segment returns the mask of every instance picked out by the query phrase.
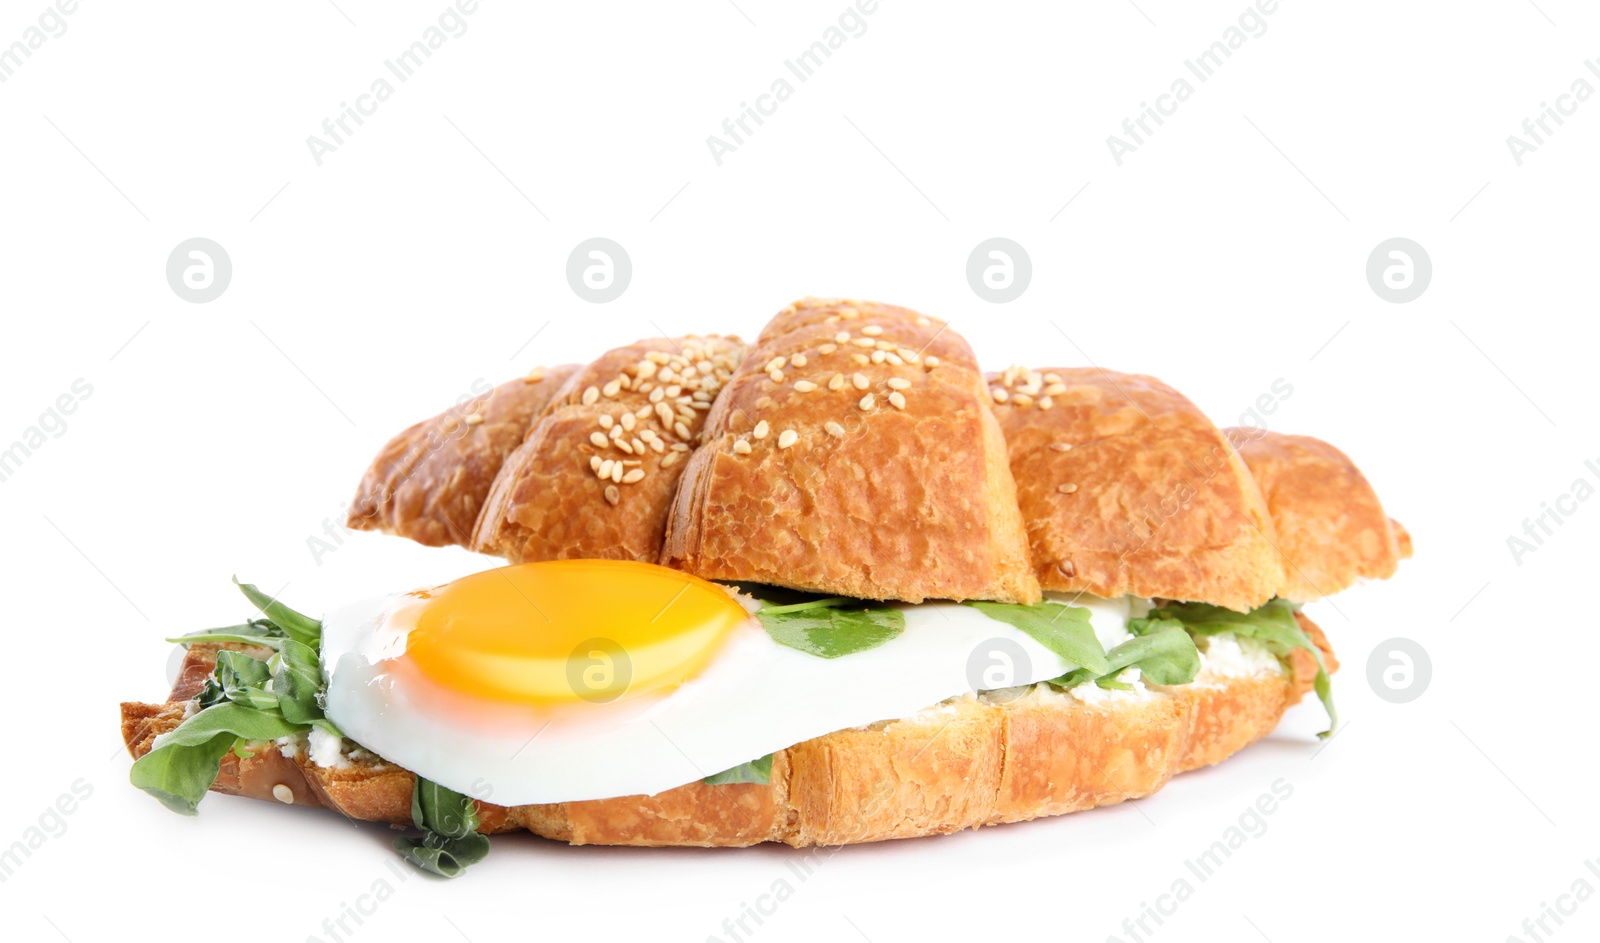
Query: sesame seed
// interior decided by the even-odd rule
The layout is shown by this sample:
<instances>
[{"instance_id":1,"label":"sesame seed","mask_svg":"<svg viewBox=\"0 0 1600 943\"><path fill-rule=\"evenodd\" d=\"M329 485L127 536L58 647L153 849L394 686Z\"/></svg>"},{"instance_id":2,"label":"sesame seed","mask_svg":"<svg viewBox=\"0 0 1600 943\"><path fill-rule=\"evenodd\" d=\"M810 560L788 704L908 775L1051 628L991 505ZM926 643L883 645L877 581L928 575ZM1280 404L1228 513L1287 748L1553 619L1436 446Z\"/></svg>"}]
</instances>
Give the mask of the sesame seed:
<instances>
[{"instance_id":1,"label":"sesame seed","mask_svg":"<svg viewBox=\"0 0 1600 943\"><path fill-rule=\"evenodd\" d=\"M784 379L784 372L780 369L774 369L768 372L769 379L770 379L775 383L782 383Z\"/></svg>"},{"instance_id":2,"label":"sesame seed","mask_svg":"<svg viewBox=\"0 0 1600 943\"><path fill-rule=\"evenodd\" d=\"M938 367L940 365L940 361L938 357L930 354L923 359L924 366L930 369Z\"/></svg>"},{"instance_id":3,"label":"sesame seed","mask_svg":"<svg viewBox=\"0 0 1600 943\"><path fill-rule=\"evenodd\" d=\"M793 367L800 368L806 366L808 361L805 355L801 354L797 354L792 357L790 362Z\"/></svg>"},{"instance_id":4,"label":"sesame seed","mask_svg":"<svg viewBox=\"0 0 1600 943\"><path fill-rule=\"evenodd\" d=\"M712 405L708 402L701 402L697 401L690 404L693 410L698 411L708 411Z\"/></svg>"},{"instance_id":5,"label":"sesame seed","mask_svg":"<svg viewBox=\"0 0 1600 943\"><path fill-rule=\"evenodd\" d=\"M861 337L850 341L853 345L870 348L875 348L877 343L869 337Z\"/></svg>"},{"instance_id":6,"label":"sesame seed","mask_svg":"<svg viewBox=\"0 0 1600 943\"><path fill-rule=\"evenodd\" d=\"M931 324L931 320L925 316L919 316L915 322L917 326L927 326Z\"/></svg>"},{"instance_id":7,"label":"sesame seed","mask_svg":"<svg viewBox=\"0 0 1600 943\"><path fill-rule=\"evenodd\" d=\"M1061 395L1068 391L1065 384L1060 382L1052 382L1049 386L1045 387L1044 392L1049 395Z\"/></svg>"},{"instance_id":8,"label":"sesame seed","mask_svg":"<svg viewBox=\"0 0 1600 943\"><path fill-rule=\"evenodd\" d=\"M838 309L840 316L846 319L854 319L859 317L859 313L854 307L844 306Z\"/></svg>"},{"instance_id":9,"label":"sesame seed","mask_svg":"<svg viewBox=\"0 0 1600 943\"><path fill-rule=\"evenodd\" d=\"M787 359L783 356L779 356L771 359L763 369L768 372L779 369L786 365Z\"/></svg>"},{"instance_id":10,"label":"sesame seed","mask_svg":"<svg viewBox=\"0 0 1600 943\"><path fill-rule=\"evenodd\" d=\"M1008 401L1009 397L1008 391L1003 387L997 387L992 388L991 393L995 401L999 403L1004 403Z\"/></svg>"},{"instance_id":11,"label":"sesame seed","mask_svg":"<svg viewBox=\"0 0 1600 943\"><path fill-rule=\"evenodd\" d=\"M630 442L626 438L618 437L613 444L622 451L628 454L634 454L634 450Z\"/></svg>"},{"instance_id":12,"label":"sesame seed","mask_svg":"<svg viewBox=\"0 0 1600 943\"><path fill-rule=\"evenodd\" d=\"M904 378L898 377L894 377L887 380L887 385L891 388L897 390L904 390L910 388L912 385L910 381Z\"/></svg>"},{"instance_id":13,"label":"sesame seed","mask_svg":"<svg viewBox=\"0 0 1600 943\"><path fill-rule=\"evenodd\" d=\"M666 453L660 461L660 467L665 468L671 467L676 464L683 453L673 451Z\"/></svg>"},{"instance_id":14,"label":"sesame seed","mask_svg":"<svg viewBox=\"0 0 1600 943\"><path fill-rule=\"evenodd\" d=\"M620 500L620 490L614 485L607 485L603 492L605 500L610 504L614 506L618 504Z\"/></svg>"},{"instance_id":15,"label":"sesame seed","mask_svg":"<svg viewBox=\"0 0 1600 943\"><path fill-rule=\"evenodd\" d=\"M885 351L877 350L872 353L870 358L872 363L877 364L882 364L886 358Z\"/></svg>"},{"instance_id":16,"label":"sesame seed","mask_svg":"<svg viewBox=\"0 0 1600 943\"><path fill-rule=\"evenodd\" d=\"M483 414L475 412L465 416L465 423L469 426L475 426L483 423L484 419Z\"/></svg>"},{"instance_id":17,"label":"sesame seed","mask_svg":"<svg viewBox=\"0 0 1600 943\"><path fill-rule=\"evenodd\" d=\"M598 472L600 466L602 461L598 455L590 455L589 466L592 471Z\"/></svg>"},{"instance_id":18,"label":"sesame seed","mask_svg":"<svg viewBox=\"0 0 1600 943\"><path fill-rule=\"evenodd\" d=\"M824 425L825 430L831 435L835 437L842 437L846 434L844 427L836 421L829 421Z\"/></svg>"},{"instance_id":19,"label":"sesame seed","mask_svg":"<svg viewBox=\"0 0 1600 943\"><path fill-rule=\"evenodd\" d=\"M609 446L609 441L604 433L596 432L590 433L590 442L597 448L605 448Z\"/></svg>"},{"instance_id":20,"label":"sesame seed","mask_svg":"<svg viewBox=\"0 0 1600 943\"><path fill-rule=\"evenodd\" d=\"M752 448L749 442L743 439L736 439L733 445L733 453L742 455L751 453Z\"/></svg>"},{"instance_id":21,"label":"sesame seed","mask_svg":"<svg viewBox=\"0 0 1600 943\"><path fill-rule=\"evenodd\" d=\"M794 383L794 388L797 392L804 393L810 392L816 389L816 383L806 380L799 380Z\"/></svg>"},{"instance_id":22,"label":"sesame seed","mask_svg":"<svg viewBox=\"0 0 1600 943\"><path fill-rule=\"evenodd\" d=\"M1041 410L1047 410L1053 407L1053 399L1048 395L1040 398L1037 404Z\"/></svg>"},{"instance_id":23,"label":"sesame seed","mask_svg":"<svg viewBox=\"0 0 1600 943\"><path fill-rule=\"evenodd\" d=\"M541 382L545 379L544 371L540 368L533 368L524 378L524 382L528 384L535 384Z\"/></svg>"},{"instance_id":24,"label":"sesame seed","mask_svg":"<svg viewBox=\"0 0 1600 943\"><path fill-rule=\"evenodd\" d=\"M761 420L755 426L752 433L753 437L759 440L765 438L769 431L769 424L767 420Z\"/></svg>"},{"instance_id":25,"label":"sesame seed","mask_svg":"<svg viewBox=\"0 0 1600 943\"><path fill-rule=\"evenodd\" d=\"M875 325L868 325L861 328L861 333L870 336L877 336L882 334L882 327Z\"/></svg>"},{"instance_id":26,"label":"sesame seed","mask_svg":"<svg viewBox=\"0 0 1600 943\"><path fill-rule=\"evenodd\" d=\"M691 447L684 443L675 443L670 446L670 450L677 452L686 452Z\"/></svg>"},{"instance_id":27,"label":"sesame seed","mask_svg":"<svg viewBox=\"0 0 1600 943\"><path fill-rule=\"evenodd\" d=\"M278 801L285 804L293 804L294 800L294 796L292 790L285 784L280 783L273 786L271 791L274 798Z\"/></svg>"},{"instance_id":28,"label":"sesame seed","mask_svg":"<svg viewBox=\"0 0 1600 943\"><path fill-rule=\"evenodd\" d=\"M656 375L657 369L657 365L653 362L648 360L644 360L635 366L636 376L640 379L648 379Z\"/></svg>"},{"instance_id":29,"label":"sesame seed","mask_svg":"<svg viewBox=\"0 0 1600 943\"><path fill-rule=\"evenodd\" d=\"M1019 407L1027 407L1033 404L1033 398L1025 393L1019 392L1011 397L1013 404Z\"/></svg>"},{"instance_id":30,"label":"sesame seed","mask_svg":"<svg viewBox=\"0 0 1600 943\"><path fill-rule=\"evenodd\" d=\"M819 347L819 353L823 355L828 355L836 352L838 348L836 344L832 343L825 343Z\"/></svg>"},{"instance_id":31,"label":"sesame seed","mask_svg":"<svg viewBox=\"0 0 1600 943\"><path fill-rule=\"evenodd\" d=\"M867 393L858 403L860 409L868 411L872 410L875 406L875 399L873 393Z\"/></svg>"},{"instance_id":32,"label":"sesame seed","mask_svg":"<svg viewBox=\"0 0 1600 943\"><path fill-rule=\"evenodd\" d=\"M665 449L665 442L657 436L647 440L651 449L658 453L662 453Z\"/></svg>"},{"instance_id":33,"label":"sesame seed","mask_svg":"<svg viewBox=\"0 0 1600 943\"><path fill-rule=\"evenodd\" d=\"M622 414L620 422L623 429L630 432L635 429L637 422L637 418L632 412Z\"/></svg>"},{"instance_id":34,"label":"sesame seed","mask_svg":"<svg viewBox=\"0 0 1600 943\"><path fill-rule=\"evenodd\" d=\"M620 461L614 464L611 470L611 480L614 482L620 482L623 474L624 468Z\"/></svg>"},{"instance_id":35,"label":"sesame seed","mask_svg":"<svg viewBox=\"0 0 1600 943\"><path fill-rule=\"evenodd\" d=\"M713 398L711 393L703 389L691 393L692 400L696 402L710 402Z\"/></svg>"},{"instance_id":36,"label":"sesame seed","mask_svg":"<svg viewBox=\"0 0 1600 943\"><path fill-rule=\"evenodd\" d=\"M634 453L641 454L645 451L645 444L638 438L636 437L631 440L631 443Z\"/></svg>"},{"instance_id":37,"label":"sesame seed","mask_svg":"<svg viewBox=\"0 0 1600 943\"><path fill-rule=\"evenodd\" d=\"M1050 444L1050 449L1057 452L1065 452L1070 451L1073 447L1072 443L1062 442L1059 442Z\"/></svg>"},{"instance_id":38,"label":"sesame seed","mask_svg":"<svg viewBox=\"0 0 1600 943\"><path fill-rule=\"evenodd\" d=\"M644 478L646 473L641 469L635 468L630 470L623 475L621 482L625 484L631 484L636 483Z\"/></svg>"},{"instance_id":39,"label":"sesame seed","mask_svg":"<svg viewBox=\"0 0 1600 943\"><path fill-rule=\"evenodd\" d=\"M1062 494L1070 494L1075 493L1078 489L1078 485L1074 483L1066 483L1058 486L1056 490Z\"/></svg>"},{"instance_id":40,"label":"sesame seed","mask_svg":"<svg viewBox=\"0 0 1600 943\"><path fill-rule=\"evenodd\" d=\"M778 443L779 449L786 449L794 445L798 439L798 434L793 430L785 430L779 434Z\"/></svg>"},{"instance_id":41,"label":"sesame seed","mask_svg":"<svg viewBox=\"0 0 1600 943\"><path fill-rule=\"evenodd\" d=\"M691 434L684 422L679 421L674 424L674 430L679 437L686 440L690 438Z\"/></svg>"},{"instance_id":42,"label":"sesame seed","mask_svg":"<svg viewBox=\"0 0 1600 943\"><path fill-rule=\"evenodd\" d=\"M665 403L657 403L655 409L656 415L664 429L669 429L674 421L674 414L671 408Z\"/></svg>"},{"instance_id":43,"label":"sesame seed","mask_svg":"<svg viewBox=\"0 0 1600 943\"><path fill-rule=\"evenodd\" d=\"M598 418L598 423L602 429L609 429L615 421L613 417L609 414L601 414Z\"/></svg>"},{"instance_id":44,"label":"sesame seed","mask_svg":"<svg viewBox=\"0 0 1600 943\"><path fill-rule=\"evenodd\" d=\"M608 430L609 438L614 441L622 437L623 431L620 425L614 425Z\"/></svg>"},{"instance_id":45,"label":"sesame seed","mask_svg":"<svg viewBox=\"0 0 1600 943\"><path fill-rule=\"evenodd\" d=\"M876 342L875 346L877 350L887 352L896 350L896 345L891 342L881 340Z\"/></svg>"},{"instance_id":46,"label":"sesame seed","mask_svg":"<svg viewBox=\"0 0 1600 943\"><path fill-rule=\"evenodd\" d=\"M602 389L602 394L609 398L615 397L620 390L621 384L619 380L613 380L605 385Z\"/></svg>"},{"instance_id":47,"label":"sesame seed","mask_svg":"<svg viewBox=\"0 0 1600 943\"><path fill-rule=\"evenodd\" d=\"M837 373L829 380L828 387L831 391L841 389L844 385L845 380L842 373Z\"/></svg>"},{"instance_id":48,"label":"sesame seed","mask_svg":"<svg viewBox=\"0 0 1600 943\"><path fill-rule=\"evenodd\" d=\"M600 394L600 390L592 385L584 390L582 396L582 400L583 405L591 405L598 401Z\"/></svg>"},{"instance_id":49,"label":"sesame seed","mask_svg":"<svg viewBox=\"0 0 1600 943\"><path fill-rule=\"evenodd\" d=\"M860 372L856 372L852 378L852 383L857 389L864 390L868 388L869 384L868 378Z\"/></svg>"},{"instance_id":50,"label":"sesame seed","mask_svg":"<svg viewBox=\"0 0 1600 943\"><path fill-rule=\"evenodd\" d=\"M674 403L680 406L686 406L690 404L694 401L692 395L680 395L674 398Z\"/></svg>"},{"instance_id":51,"label":"sesame seed","mask_svg":"<svg viewBox=\"0 0 1600 943\"><path fill-rule=\"evenodd\" d=\"M606 459L601 464L597 472L598 478L605 479L611 477L612 469L615 464L614 460Z\"/></svg>"},{"instance_id":52,"label":"sesame seed","mask_svg":"<svg viewBox=\"0 0 1600 943\"><path fill-rule=\"evenodd\" d=\"M889 393L888 398L891 404L897 408L902 410L906 408L906 400L903 394L897 391Z\"/></svg>"},{"instance_id":53,"label":"sesame seed","mask_svg":"<svg viewBox=\"0 0 1600 943\"><path fill-rule=\"evenodd\" d=\"M839 331L834 337L835 342L842 345L850 342L851 336L847 331Z\"/></svg>"},{"instance_id":54,"label":"sesame seed","mask_svg":"<svg viewBox=\"0 0 1600 943\"><path fill-rule=\"evenodd\" d=\"M895 353L885 353L885 359L892 364L896 366L901 366L905 364L905 360L900 356Z\"/></svg>"},{"instance_id":55,"label":"sesame seed","mask_svg":"<svg viewBox=\"0 0 1600 943\"><path fill-rule=\"evenodd\" d=\"M851 356L852 361L856 364L862 366L869 364L869 359L865 354L853 353Z\"/></svg>"},{"instance_id":56,"label":"sesame seed","mask_svg":"<svg viewBox=\"0 0 1600 943\"><path fill-rule=\"evenodd\" d=\"M1059 383L1063 381L1060 375L1052 372L1053 373L1045 373L1042 378L1044 382L1051 384Z\"/></svg>"}]
</instances>

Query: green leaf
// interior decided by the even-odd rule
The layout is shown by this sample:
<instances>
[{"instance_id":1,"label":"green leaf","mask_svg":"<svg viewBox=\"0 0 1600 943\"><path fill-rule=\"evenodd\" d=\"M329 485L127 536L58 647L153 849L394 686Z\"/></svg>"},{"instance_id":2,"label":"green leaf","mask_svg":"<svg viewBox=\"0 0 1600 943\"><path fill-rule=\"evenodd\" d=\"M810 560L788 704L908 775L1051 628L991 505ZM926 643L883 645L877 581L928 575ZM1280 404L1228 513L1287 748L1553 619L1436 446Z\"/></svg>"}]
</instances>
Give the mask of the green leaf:
<instances>
[{"instance_id":1,"label":"green leaf","mask_svg":"<svg viewBox=\"0 0 1600 943\"><path fill-rule=\"evenodd\" d=\"M490 845L488 837L477 832L480 823L473 799L417 776L412 799L412 823L423 832L422 838L397 837L392 845L411 864L423 870L450 878L459 876L467 867L487 857Z\"/></svg>"},{"instance_id":2,"label":"green leaf","mask_svg":"<svg viewBox=\"0 0 1600 943\"><path fill-rule=\"evenodd\" d=\"M835 658L875 648L896 637L905 629L904 614L896 609L838 608L855 600L824 599L806 603L761 609L755 615L769 635L777 643L823 658Z\"/></svg>"},{"instance_id":3,"label":"green leaf","mask_svg":"<svg viewBox=\"0 0 1600 943\"><path fill-rule=\"evenodd\" d=\"M234 582L248 599L276 626L291 638L315 649L320 645L321 627L320 622L289 608L261 591L255 585L239 583L235 576Z\"/></svg>"},{"instance_id":4,"label":"green leaf","mask_svg":"<svg viewBox=\"0 0 1600 943\"><path fill-rule=\"evenodd\" d=\"M392 845L408 863L424 871L448 878L459 877L467 867L484 859L489 854L490 842L488 836L476 833L456 839L446 838L438 833L428 832L420 840L402 836L394 838Z\"/></svg>"},{"instance_id":5,"label":"green leaf","mask_svg":"<svg viewBox=\"0 0 1600 943\"><path fill-rule=\"evenodd\" d=\"M273 687L272 695L276 700L276 705L286 719L293 723L306 724L323 719L324 711L319 699L323 686L322 668L317 652L312 648L292 639L286 639L277 659L277 665L272 675Z\"/></svg>"},{"instance_id":6,"label":"green leaf","mask_svg":"<svg viewBox=\"0 0 1600 943\"><path fill-rule=\"evenodd\" d=\"M750 783L755 784L769 784L773 759L773 755L769 754L759 759L750 761L717 774L702 779L704 783L713 785Z\"/></svg>"},{"instance_id":7,"label":"green leaf","mask_svg":"<svg viewBox=\"0 0 1600 943\"><path fill-rule=\"evenodd\" d=\"M180 748L163 745L136 761L130 771L130 783L153 796L169 809L180 814L196 815L198 804L215 781L223 758L227 754L237 738L226 733L220 733L205 741Z\"/></svg>"},{"instance_id":8,"label":"green leaf","mask_svg":"<svg viewBox=\"0 0 1600 943\"><path fill-rule=\"evenodd\" d=\"M242 625L202 630L166 640L187 647L200 643L236 643L262 646L276 649L280 646L282 639L286 637L284 632L267 620L257 619Z\"/></svg>"},{"instance_id":9,"label":"green leaf","mask_svg":"<svg viewBox=\"0 0 1600 943\"><path fill-rule=\"evenodd\" d=\"M280 715L230 702L226 702L197 712L170 733L162 737L156 747L133 764L130 773L131 783L155 797L170 809L183 814L194 815L198 804L217 777L222 759L237 740L274 740L298 732L303 728L285 721Z\"/></svg>"},{"instance_id":10,"label":"green leaf","mask_svg":"<svg viewBox=\"0 0 1600 943\"><path fill-rule=\"evenodd\" d=\"M1286 600L1274 599L1248 613L1242 613L1203 603L1174 603L1152 611L1148 620L1132 620L1137 624L1154 620L1178 620L1191 634L1210 636L1226 633L1261 641L1281 660L1286 660L1293 650L1302 649L1311 653L1318 665L1313 687L1329 717L1329 728L1318 735L1326 740L1337 726L1337 716L1331 693L1331 684L1322 654L1294 618L1295 608Z\"/></svg>"},{"instance_id":11,"label":"green leaf","mask_svg":"<svg viewBox=\"0 0 1600 943\"><path fill-rule=\"evenodd\" d=\"M1130 639L1116 646L1108 655L1113 675L1129 667L1139 667L1143 680L1160 685L1176 685L1190 683L1201 668L1199 654L1191 637L1179 626L1176 625Z\"/></svg>"},{"instance_id":12,"label":"green leaf","mask_svg":"<svg viewBox=\"0 0 1600 943\"><path fill-rule=\"evenodd\" d=\"M277 699L262 689L271 676L271 671L265 661L232 650L220 650L217 655L213 679L223 698L261 710L269 710L277 707Z\"/></svg>"},{"instance_id":13,"label":"green leaf","mask_svg":"<svg viewBox=\"0 0 1600 943\"><path fill-rule=\"evenodd\" d=\"M1110 669L1104 650L1094 632L1087 609L1049 601L1028 605L975 601L965 603L991 618L1011 625L1027 634L1046 648L1072 663L1088 671L1088 677L1098 677L1109 673Z\"/></svg>"}]
</instances>

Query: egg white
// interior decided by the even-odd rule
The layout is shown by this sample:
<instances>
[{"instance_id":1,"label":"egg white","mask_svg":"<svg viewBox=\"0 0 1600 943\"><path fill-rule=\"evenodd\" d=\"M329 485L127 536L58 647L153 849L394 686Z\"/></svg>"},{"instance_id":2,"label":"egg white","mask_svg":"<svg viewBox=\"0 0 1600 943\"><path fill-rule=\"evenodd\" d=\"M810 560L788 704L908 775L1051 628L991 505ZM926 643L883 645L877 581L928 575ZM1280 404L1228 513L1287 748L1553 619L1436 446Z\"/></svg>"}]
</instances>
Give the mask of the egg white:
<instances>
[{"instance_id":1,"label":"egg white","mask_svg":"<svg viewBox=\"0 0 1600 943\"><path fill-rule=\"evenodd\" d=\"M656 794L833 731L903 717L971 690L969 663L999 650L1021 651L1025 658L1003 658L1008 684L1025 685L1054 678L1077 667L1018 630L967 606L941 602L899 606L907 619L904 633L876 648L830 660L776 644L753 618L734 628L703 672L666 694L625 697L608 704L577 703L538 709L463 698L443 690L396 658L405 651L406 633L384 628L386 616L403 597L395 593L343 607L323 619L322 656L327 683L327 716L347 735L377 755L458 792L506 806ZM1046 594L1089 610L1096 635L1108 650L1128 637L1129 600Z\"/></svg>"}]
</instances>

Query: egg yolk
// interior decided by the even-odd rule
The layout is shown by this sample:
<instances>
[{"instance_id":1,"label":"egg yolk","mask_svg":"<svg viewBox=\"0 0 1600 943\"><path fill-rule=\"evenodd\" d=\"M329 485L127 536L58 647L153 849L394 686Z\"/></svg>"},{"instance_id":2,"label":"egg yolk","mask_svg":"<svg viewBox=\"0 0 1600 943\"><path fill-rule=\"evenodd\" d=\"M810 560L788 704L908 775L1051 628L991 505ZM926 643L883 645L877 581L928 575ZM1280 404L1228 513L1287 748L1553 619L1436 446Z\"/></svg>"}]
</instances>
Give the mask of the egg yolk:
<instances>
[{"instance_id":1,"label":"egg yolk","mask_svg":"<svg viewBox=\"0 0 1600 943\"><path fill-rule=\"evenodd\" d=\"M724 636L750 616L725 590L696 576L651 564L603 560L569 560L518 564L477 573L430 590L409 594L389 617L388 626L407 632L405 657L434 682L459 694L517 703L608 702L622 696L669 689L695 675L711 660Z\"/></svg>"}]
</instances>

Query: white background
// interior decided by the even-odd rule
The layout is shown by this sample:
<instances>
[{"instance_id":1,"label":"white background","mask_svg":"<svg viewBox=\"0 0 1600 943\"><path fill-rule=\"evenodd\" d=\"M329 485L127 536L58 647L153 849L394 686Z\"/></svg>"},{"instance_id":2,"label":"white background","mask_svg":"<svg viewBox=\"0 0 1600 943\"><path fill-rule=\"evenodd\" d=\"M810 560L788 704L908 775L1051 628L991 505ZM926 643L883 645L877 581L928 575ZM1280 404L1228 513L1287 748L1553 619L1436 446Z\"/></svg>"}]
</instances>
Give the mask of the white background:
<instances>
[{"instance_id":1,"label":"white background","mask_svg":"<svg viewBox=\"0 0 1600 943\"><path fill-rule=\"evenodd\" d=\"M88 1L0 86L0 307L4 320L0 446L20 437L80 377L94 392L0 487L9 734L0 791L0 845L19 840L77 780L94 791L0 887L8 939L328 939L321 924L385 879L394 892L351 938L358 939L706 938L784 877L797 888L749 938L902 940L1034 932L1093 941L1117 934L1280 777L1294 792L1251 840L1146 940L1506 939L1583 876L1597 889L1589 667L1598 654L1591 603L1600 502L1586 503L1518 566L1506 539L1600 464L1594 405L1597 102L1586 102L1518 167L1504 139L1588 72L1600 17L1575 0L1283 6L1119 168L1104 142L1237 20L1244 1L936 4L891 0L720 167L705 141L839 17L844 0L522 5L489 0L319 168L305 141L439 17L443 2L166 3L159 15ZM1355 458L1417 542L1398 577L1312 606L1346 665L1335 681L1345 731L1318 752L1319 708L1301 705L1266 742L1136 804L956 836L843 849L799 883L787 847L735 851L578 849L514 835L462 881L395 877L386 829L217 796L184 820L127 785L116 702L161 697L168 635L244 616L229 575L262 582L306 610L464 572L485 561L366 534L315 562L306 541L338 518L372 452L400 427L442 409L480 378L495 382L659 332L754 332L788 300L810 293L884 299L949 319L991 367L1095 364L1161 376L1229 425L1280 377L1294 388L1269 425L1331 440ZM635 269L629 290L605 306L580 301L563 275L571 247L597 234L625 245ZM180 300L163 276L172 247L194 235L218 240L233 258L233 283L211 304ZM1389 304L1366 284L1367 254L1392 235L1418 240L1433 258L1433 283L1416 302ZM989 305L966 284L966 255L997 234L1027 247L1035 276L1017 302ZM1409 705L1379 700L1365 679L1368 655L1397 635L1432 653L1432 686ZM22 38L45 2L5 2L0 44ZM1585 902L1555 939L1600 935L1600 903Z\"/></svg>"}]
</instances>

